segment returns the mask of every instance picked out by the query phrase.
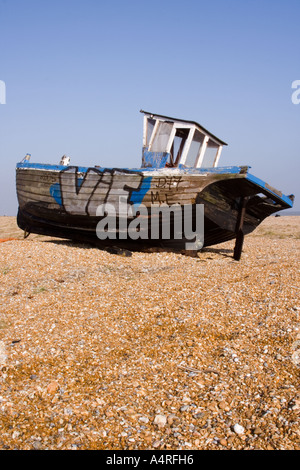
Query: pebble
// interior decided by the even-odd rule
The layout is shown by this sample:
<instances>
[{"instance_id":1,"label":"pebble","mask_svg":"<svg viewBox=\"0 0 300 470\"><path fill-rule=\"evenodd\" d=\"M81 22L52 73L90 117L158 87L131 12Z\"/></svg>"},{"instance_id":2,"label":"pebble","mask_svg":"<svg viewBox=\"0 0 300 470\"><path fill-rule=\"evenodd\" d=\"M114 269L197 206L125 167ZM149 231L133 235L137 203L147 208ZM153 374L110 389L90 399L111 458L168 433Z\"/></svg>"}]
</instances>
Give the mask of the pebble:
<instances>
[{"instance_id":1,"label":"pebble","mask_svg":"<svg viewBox=\"0 0 300 470\"><path fill-rule=\"evenodd\" d=\"M244 433L245 431L244 427L243 426L239 424L235 424L233 427L234 432L237 434L239 434L239 435Z\"/></svg>"},{"instance_id":2,"label":"pebble","mask_svg":"<svg viewBox=\"0 0 300 470\"><path fill-rule=\"evenodd\" d=\"M142 416L138 418L140 422L147 423L149 422L149 418L144 416Z\"/></svg>"},{"instance_id":3,"label":"pebble","mask_svg":"<svg viewBox=\"0 0 300 470\"><path fill-rule=\"evenodd\" d=\"M34 450L41 450L42 448L42 443L39 441L37 440L33 442L32 446Z\"/></svg>"},{"instance_id":4,"label":"pebble","mask_svg":"<svg viewBox=\"0 0 300 470\"><path fill-rule=\"evenodd\" d=\"M167 421L167 417L163 415L159 414L157 415L156 415L154 420L154 424L159 425L157 426L162 427L166 425Z\"/></svg>"},{"instance_id":5,"label":"pebble","mask_svg":"<svg viewBox=\"0 0 300 470\"><path fill-rule=\"evenodd\" d=\"M154 441L152 445L154 447L152 448L157 448L161 445L161 441L157 440L155 441Z\"/></svg>"},{"instance_id":6,"label":"pebble","mask_svg":"<svg viewBox=\"0 0 300 470\"><path fill-rule=\"evenodd\" d=\"M180 411L183 412L188 410L189 409L189 405L184 405L180 407Z\"/></svg>"},{"instance_id":7,"label":"pebble","mask_svg":"<svg viewBox=\"0 0 300 470\"><path fill-rule=\"evenodd\" d=\"M225 401L220 401L218 405L220 409L224 410L224 409L228 408L228 407Z\"/></svg>"},{"instance_id":8,"label":"pebble","mask_svg":"<svg viewBox=\"0 0 300 470\"><path fill-rule=\"evenodd\" d=\"M258 435L263 434L263 431L259 428L255 428L253 432L254 434Z\"/></svg>"},{"instance_id":9,"label":"pebble","mask_svg":"<svg viewBox=\"0 0 300 470\"><path fill-rule=\"evenodd\" d=\"M59 385L56 381L52 381L54 382L49 383L47 387L47 392L52 395L54 395L57 391L59 389Z\"/></svg>"}]
</instances>

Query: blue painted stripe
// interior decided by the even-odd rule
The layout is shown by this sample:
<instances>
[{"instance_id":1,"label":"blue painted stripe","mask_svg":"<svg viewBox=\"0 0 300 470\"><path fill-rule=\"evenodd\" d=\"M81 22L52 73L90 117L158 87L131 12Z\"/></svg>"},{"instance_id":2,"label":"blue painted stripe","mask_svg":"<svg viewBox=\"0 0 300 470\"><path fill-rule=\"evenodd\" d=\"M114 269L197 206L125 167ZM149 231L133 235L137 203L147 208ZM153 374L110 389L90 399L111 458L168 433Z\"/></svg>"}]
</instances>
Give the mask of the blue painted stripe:
<instances>
[{"instance_id":1,"label":"blue painted stripe","mask_svg":"<svg viewBox=\"0 0 300 470\"><path fill-rule=\"evenodd\" d=\"M224 174L230 173L231 174L239 174L241 171L241 167L237 166L218 167L198 168L187 168L181 165L177 168L169 168L166 170L170 171L174 170L175 171L181 170L183 174L199 174L203 173ZM23 168L43 170L61 171L67 169L67 166L59 165L36 163L25 162L23 163L21 162L16 165L17 168ZM143 173L150 172L157 172L158 174L165 169L154 168L148 167L150 168L122 168L122 170L132 171L137 172ZM78 167L78 172L84 173L87 172L90 167ZM101 172L105 170L113 170L114 168L109 168L105 167L101 168L97 167L97 170ZM70 166L76 166L75 164Z\"/></svg>"},{"instance_id":2,"label":"blue painted stripe","mask_svg":"<svg viewBox=\"0 0 300 470\"><path fill-rule=\"evenodd\" d=\"M279 195L271 189L268 184L259 178L249 173L247 173L246 178L249 182L250 181L271 195L275 196L278 199L282 201L290 207L293 207L293 201L287 196L283 194Z\"/></svg>"},{"instance_id":3,"label":"blue painted stripe","mask_svg":"<svg viewBox=\"0 0 300 470\"><path fill-rule=\"evenodd\" d=\"M130 203L131 201L134 205L136 209L140 206L144 198L144 197L149 190L151 186L152 177L150 176L143 178L142 184L138 190L136 191L132 191L130 198Z\"/></svg>"},{"instance_id":4,"label":"blue painted stripe","mask_svg":"<svg viewBox=\"0 0 300 470\"><path fill-rule=\"evenodd\" d=\"M25 168L32 169L45 170L60 171L65 170L69 167L63 165L43 164L39 163L35 163L23 162L25 163L19 162L21 163L17 163L16 167L19 168ZM78 172L87 172L87 171L89 167L78 167ZM104 171L104 167L103 169L99 169L100 171Z\"/></svg>"},{"instance_id":5,"label":"blue painted stripe","mask_svg":"<svg viewBox=\"0 0 300 470\"><path fill-rule=\"evenodd\" d=\"M62 205L62 197L61 193L60 184L59 183L55 183L51 185L49 190L50 194L61 207Z\"/></svg>"},{"instance_id":6,"label":"blue painted stripe","mask_svg":"<svg viewBox=\"0 0 300 470\"><path fill-rule=\"evenodd\" d=\"M62 205L62 199L60 183L55 183L51 185L49 189L50 194L61 207ZM78 178L77 181L78 188L80 188L84 180L84 178Z\"/></svg>"}]
</instances>

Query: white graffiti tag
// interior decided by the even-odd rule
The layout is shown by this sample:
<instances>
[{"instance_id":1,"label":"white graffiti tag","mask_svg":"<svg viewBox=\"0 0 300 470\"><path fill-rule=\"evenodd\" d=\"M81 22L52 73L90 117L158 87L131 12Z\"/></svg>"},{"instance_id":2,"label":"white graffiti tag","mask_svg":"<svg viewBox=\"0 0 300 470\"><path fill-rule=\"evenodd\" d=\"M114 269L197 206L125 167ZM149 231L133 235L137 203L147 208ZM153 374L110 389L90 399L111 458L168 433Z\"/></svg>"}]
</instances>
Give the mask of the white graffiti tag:
<instances>
[{"instance_id":1,"label":"white graffiti tag","mask_svg":"<svg viewBox=\"0 0 300 470\"><path fill-rule=\"evenodd\" d=\"M86 172L82 173L78 170L78 167L70 167L60 172L60 186L62 205L66 212L73 215L83 215L96 216L97 207L101 204L108 203L114 204L118 201L120 197L125 197L128 203L131 193L139 188L142 182L143 177L140 173L127 170L114 169L110 170L105 169L101 171L95 168L89 168Z\"/></svg>"}]
</instances>

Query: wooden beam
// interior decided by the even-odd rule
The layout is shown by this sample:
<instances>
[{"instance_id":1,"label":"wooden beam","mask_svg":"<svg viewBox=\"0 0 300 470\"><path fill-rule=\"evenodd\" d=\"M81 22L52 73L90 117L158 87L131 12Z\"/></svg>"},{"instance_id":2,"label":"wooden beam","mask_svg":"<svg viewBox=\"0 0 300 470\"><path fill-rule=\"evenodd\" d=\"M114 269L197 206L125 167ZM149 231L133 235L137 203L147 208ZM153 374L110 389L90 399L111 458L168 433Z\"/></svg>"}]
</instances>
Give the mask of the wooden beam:
<instances>
[{"instance_id":1,"label":"wooden beam","mask_svg":"<svg viewBox=\"0 0 300 470\"><path fill-rule=\"evenodd\" d=\"M148 150L151 151L151 147L157 132L159 127L160 121L158 120L156 120L152 133L148 146Z\"/></svg>"},{"instance_id":2,"label":"wooden beam","mask_svg":"<svg viewBox=\"0 0 300 470\"><path fill-rule=\"evenodd\" d=\"M184 165L186 161L187 156L190 149L191 144L193 139L196 128L195 126L192 126L190 129L188 137L186 141L184 149L182 154L181 157L180 163Z\"/></svg>"},{"instance_id":3,"label":"wooden beam","mask_svg":"<svg viewBox=\"0 0 300 470\"><path fill-rule=\"evenodd\" d=\"M219 146L214 162L213 167L217 167L218 163L220 159L221 154L223 146Z\"/></svg>"},{"instance_id":4,"label":"wooden beam","mask_svg":"<svg viewBox=\"0 0 300 470\"><path fill-rule=\"evenodd\" d=\"M143 124L143 147L146 147L147 141L147 131L148 123L148 119L146 115L144 115Z\"/></svg>"},{"instance_id":5,"label":"wooden beam","mask_svg":"<svg viewBox=\"0 0 300 470\"><path fill-rule=\"evenodd\" d=\"M209 139L210 138L206 135L204 138L202 145L200 147L200 152L196 160L196 168L200 168L201 167L204 156L207 146Z\"/></svg>"},{"instance_id":6,"label":"wooden beam","mask_svg":"<svg viewBox=\"0 0 300 470\"><path fill-rule=\"evenodd\" d=\"M242 197L240 204L237 220L236 229L236 241L234 249L234 260L239 261L241 257L243 245L244 237L243 226L244 222L244 218L246 210L246 206L248 201L248 197Z\"/></svg>"},{"instance_id":7,"label":"wooden beam","mask_svg":"<svg viewBox=\"0 0 300 470\"><path fill-rule=\"evenodd\" d=\"M167 153L170 153L171 151L172 145L173 145L176 132L176 127L175 129L174 123L172 129L172 130L170 134L169 139L166 150Z\"/></svg>"}]
</instances>

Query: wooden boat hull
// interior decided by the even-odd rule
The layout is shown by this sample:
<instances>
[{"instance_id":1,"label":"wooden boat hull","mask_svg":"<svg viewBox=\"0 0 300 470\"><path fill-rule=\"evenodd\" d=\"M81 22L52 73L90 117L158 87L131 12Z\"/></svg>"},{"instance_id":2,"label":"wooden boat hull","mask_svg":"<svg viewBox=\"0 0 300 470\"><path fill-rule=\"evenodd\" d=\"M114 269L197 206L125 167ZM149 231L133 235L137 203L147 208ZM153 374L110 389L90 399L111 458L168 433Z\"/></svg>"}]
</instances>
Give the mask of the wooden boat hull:
<instances>
[{"instance_id":1,"label":"wooden boat hull","mask_svg":"<svg viewBox=\"0 0 300 470\"><path fill-rule=\"evenodd\" d=\"M141 204L148 208L151 219L150 208L156 205L178 206L204 204L204 246L209 246L236 238L241 208L243 204L243 220L242 229L243 235L250 234L268 215L293 206L292 198L284 195L249 173L247 167L234 167L202 169L181 169L177 168L163 169L109 169L105 168L34 164L25 162L17 164L16 173L16 184L19 207L17 220L19 227L28 233L34 233L104 245L120 243L132 249L144 246L162 246L178 248L184 248L186 240L165 239L141 238L134 240L118 240L118 230L116 234L117 239L100 241L96 233L97 225L101 219L97 214L97 208L102 204L111 204L116 207L117 216L122 217L118 212L117 205L120 198L137 209Z\"/></svg>"}]
</instances>

